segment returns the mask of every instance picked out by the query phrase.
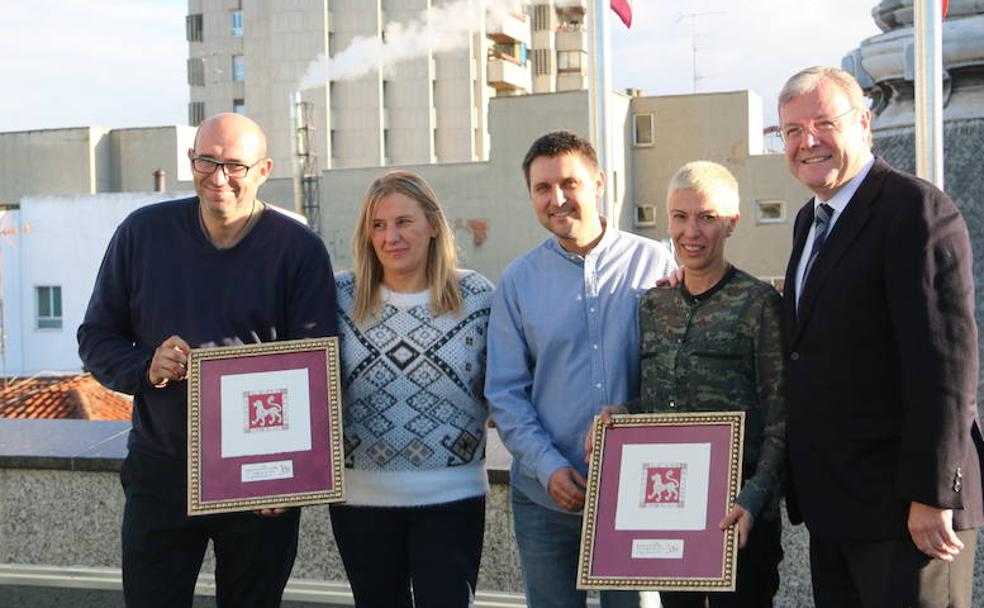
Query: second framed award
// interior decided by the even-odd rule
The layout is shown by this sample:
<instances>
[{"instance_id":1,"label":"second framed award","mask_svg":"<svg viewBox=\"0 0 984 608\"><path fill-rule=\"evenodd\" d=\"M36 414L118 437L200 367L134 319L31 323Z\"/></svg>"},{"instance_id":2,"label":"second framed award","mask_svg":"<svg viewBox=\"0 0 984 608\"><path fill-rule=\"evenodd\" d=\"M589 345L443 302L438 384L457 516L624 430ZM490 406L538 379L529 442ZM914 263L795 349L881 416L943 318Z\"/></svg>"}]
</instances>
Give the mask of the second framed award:
<instances>
[{"instance_id":1,"label":"second framed award","mask_svg":"<svg viewBox=\"0 0 984 608\"><path fill-rule=\"evenodd\" d=\"M730 591L735 589L737 546L736 529L719 530L718 524L734 503L740 484L744 412L703 412L679 414L615 415L610 426L595 425L585 508L578 577L578 588L695 591Z\"/></svg>"}]
</instances>

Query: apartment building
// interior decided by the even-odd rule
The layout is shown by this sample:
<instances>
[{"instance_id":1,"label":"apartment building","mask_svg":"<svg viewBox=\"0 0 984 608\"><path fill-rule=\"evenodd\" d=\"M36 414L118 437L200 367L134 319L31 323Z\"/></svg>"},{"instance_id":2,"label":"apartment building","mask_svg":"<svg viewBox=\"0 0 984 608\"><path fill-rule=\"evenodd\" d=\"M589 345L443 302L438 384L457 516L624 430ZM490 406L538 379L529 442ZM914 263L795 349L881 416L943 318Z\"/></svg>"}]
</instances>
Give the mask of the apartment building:
<instances>
[{"instance_id":1,"label":"apartment building","mask_svg":"<svg viewBox=\"0 0 984 608\"><path fill-rule=\"evenodd\" d=\"M290 94L297 90L310 63L321 56L332 59L347 51L347 60L364 66L362 75L347 74L302 91L311 128L305 145L318 169L474 161L487 159L489 144L487 114L490 97L586 89L589 52L589 0L490 0L488 10L474 10L474 23L456 25L460 39L448 50L440 16L457 5L478 0L294 0L278 2L263 0L189 0L186 28L189 51L187 70L190 89L189 124L195 126L207 116L228 110L247 114L266 128L276 177L289 177L294 149ZM398 47L414 46L407 58L389 62L371 54L353 58L352 50L375 40ZM396 40L391 38L421 25L428 35Z\"/></svg>"}]
</instances>

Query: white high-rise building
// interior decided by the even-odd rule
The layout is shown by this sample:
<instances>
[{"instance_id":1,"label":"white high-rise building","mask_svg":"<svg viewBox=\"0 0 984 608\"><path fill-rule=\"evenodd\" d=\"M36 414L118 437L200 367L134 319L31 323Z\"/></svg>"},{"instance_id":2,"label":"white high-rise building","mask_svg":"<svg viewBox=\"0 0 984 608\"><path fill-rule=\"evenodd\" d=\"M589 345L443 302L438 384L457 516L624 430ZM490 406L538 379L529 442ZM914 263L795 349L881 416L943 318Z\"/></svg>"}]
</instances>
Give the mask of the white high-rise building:
<instances>
[{"instance_id":1,"label":"white high-rise building","mask_svg":"<svg viewBox=\"0 0 984 608\"><path fill-rule=\"evenodd\" d=\"M366 63L376 62L360 77L330 81L302 92L304 101L311 104L309 146L320 169L482 160L488 156L487 110L489 97L587 88L589 36L585 22L590 16L587 0L494 0L504 11L481 12L467 40L452 50L435 50L428 39L413 58L385 66L367 56ZM434 12L462 0L189 0L187 18L189 103L189 124L195 126L207 116L224 111L243 112L259 122L267 132L276 176L290 176L293 148L289 96L296 90L311 61L320 55L335 57L360 38L386 40L386 25L428 21Z\"/></svg>"},{"instance_id":2,"label":"white high-rise building","mask_svg":"<svg viewBox=\"0 0 984 608\"><path fill-rule=\"evenodd\" d=\"M532 25L532 47L533 93L543 93L576 90L588 88L589 53L591 49L590 29L586 20L590 20L589 0L533 0L530 10Z\"/></svg>"}]
</instances>

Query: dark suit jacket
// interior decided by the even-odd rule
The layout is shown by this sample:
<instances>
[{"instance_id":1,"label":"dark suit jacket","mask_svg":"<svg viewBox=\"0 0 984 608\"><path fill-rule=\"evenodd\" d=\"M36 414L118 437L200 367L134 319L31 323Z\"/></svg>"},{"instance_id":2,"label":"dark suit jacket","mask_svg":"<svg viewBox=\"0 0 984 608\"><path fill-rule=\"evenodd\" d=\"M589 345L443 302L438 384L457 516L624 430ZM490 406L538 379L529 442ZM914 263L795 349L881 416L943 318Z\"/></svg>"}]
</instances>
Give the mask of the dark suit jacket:
<instances>
[{"instance_id":1,"label":"dark suit jacket","mask_svg":"<svg viewBox=\"0 0 984 608\"><path fill-rule=\"evenodd\" d=\"M791 486L786 498L795 524L801 515L813 535L834 538L874 539L899 538L907 534L906 521L910 500L954 510L955 529L977 528L983 524L981 474L984 452L977 414L978 352L971 250L966 225L954 203L932 184L895 170L879 158L834 226L803 287L798 314L795 307L795 274L814 215L812 200L799 211L794 228L794 245L786 275L783 320L787 407L787 440Z\"/></svg>"}]
</instances>

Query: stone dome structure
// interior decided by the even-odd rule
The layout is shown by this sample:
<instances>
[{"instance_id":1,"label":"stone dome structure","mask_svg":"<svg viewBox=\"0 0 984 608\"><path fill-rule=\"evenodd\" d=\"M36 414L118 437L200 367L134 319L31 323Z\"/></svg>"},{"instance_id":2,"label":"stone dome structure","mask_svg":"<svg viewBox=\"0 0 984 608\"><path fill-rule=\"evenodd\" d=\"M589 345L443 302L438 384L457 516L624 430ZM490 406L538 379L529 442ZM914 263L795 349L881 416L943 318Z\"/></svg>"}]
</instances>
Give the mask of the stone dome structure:
<instances>
[{"instance_id":1,"label":"stone dome structure","mask_svg":"<svg viewBox=\"0 0 984 608\"><path fill-rule=\"evenodd\" d=\"M973 248L976 290L977 322L984 336L984 195L984 0L950 0L948 13L943 23L942 58L944 74L944 189L961 209L968 225ZM913 0L882 0L872 11L873 19L883 33L866 39L842 60L842 67L853 74L872 100L874 152L898 168L915 174L914 133L914 75Z\"/></svg>"}]
</instances>

